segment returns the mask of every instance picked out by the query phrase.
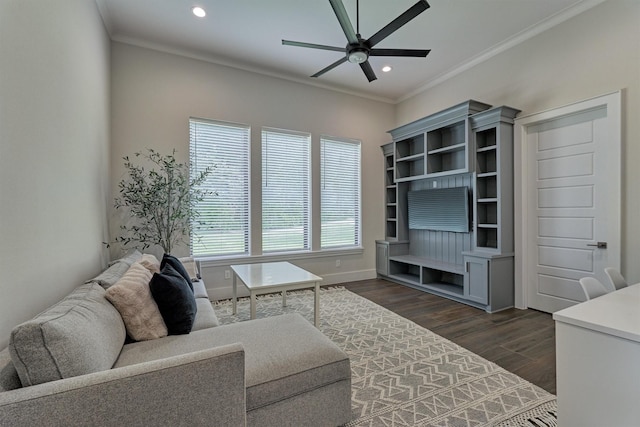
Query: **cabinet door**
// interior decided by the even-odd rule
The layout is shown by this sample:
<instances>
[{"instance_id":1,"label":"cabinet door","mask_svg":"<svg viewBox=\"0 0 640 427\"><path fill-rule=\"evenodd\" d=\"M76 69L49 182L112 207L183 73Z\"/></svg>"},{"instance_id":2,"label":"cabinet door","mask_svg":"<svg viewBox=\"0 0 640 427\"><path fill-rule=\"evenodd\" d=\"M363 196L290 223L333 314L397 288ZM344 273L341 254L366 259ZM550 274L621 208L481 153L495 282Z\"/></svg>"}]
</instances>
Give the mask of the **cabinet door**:
<instances>
[{"instance_id":1,"label":"cabinet door","mask_svg":"<svg viewBox=\"0 0 640 427\"><path fill-rule=\"evenodd\" d=\"M467 273L465 276L464 293L465 297L469 300L483 304L488 304L489 276L489 264L490 260L484 258L470 257L464 257Z\"/></svg>"},{"instance_id":2,"label":"cabinet door","mask_svg":"<svg viewBox=\"0 0 640 427\"><path fill-rule=\"evenodd\" d=\"M376 243L376 270L379 275L388 276L388 245L384 243Z\"/></svg>"}]
</instances>

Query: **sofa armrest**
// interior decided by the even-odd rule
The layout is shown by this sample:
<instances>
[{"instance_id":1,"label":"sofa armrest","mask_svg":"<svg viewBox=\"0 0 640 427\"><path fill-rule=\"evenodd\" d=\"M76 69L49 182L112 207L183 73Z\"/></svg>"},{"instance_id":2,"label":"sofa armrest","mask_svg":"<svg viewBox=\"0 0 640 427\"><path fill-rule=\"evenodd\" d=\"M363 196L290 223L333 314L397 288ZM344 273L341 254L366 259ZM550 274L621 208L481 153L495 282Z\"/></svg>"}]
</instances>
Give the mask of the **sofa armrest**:
<instances>
[{"instance_id":1,"label":"sofa armrest","mask_svg":"<svg viewBox=\"0 0 640 427\"><path fill-rule=\"evenodd\" d=\"M112 426L135 425L201 425L246 426L246 416L244 348L238 343L167 358L51 382L0 393L0 425L23 426L45 425L50 426L84 426L91 425Z\"/></svg>"}]
</instances>

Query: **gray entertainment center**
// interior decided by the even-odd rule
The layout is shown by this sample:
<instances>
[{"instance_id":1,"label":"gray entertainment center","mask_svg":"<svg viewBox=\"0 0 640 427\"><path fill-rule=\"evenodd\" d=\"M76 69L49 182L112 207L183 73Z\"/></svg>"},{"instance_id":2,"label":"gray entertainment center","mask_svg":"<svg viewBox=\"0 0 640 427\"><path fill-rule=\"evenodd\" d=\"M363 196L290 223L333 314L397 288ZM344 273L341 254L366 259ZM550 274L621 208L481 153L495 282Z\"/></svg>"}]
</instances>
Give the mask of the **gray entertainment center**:
<instances>
[{"instance_id":1,"label":"gray entertainment center","mask_svg":"<svg viewBox=\"0 0 640 427\"><path fill-rule=\"evenodd\" d=\"M378 275L392 281L452 299L492 312L512 307L514 298L513 185L513 121L519 110L507 106L495 107L476 101L470 100L390 131L393 142L383 145L385 176L385 240L376 241L376 266Z\"/></svg>"}]
</instances>

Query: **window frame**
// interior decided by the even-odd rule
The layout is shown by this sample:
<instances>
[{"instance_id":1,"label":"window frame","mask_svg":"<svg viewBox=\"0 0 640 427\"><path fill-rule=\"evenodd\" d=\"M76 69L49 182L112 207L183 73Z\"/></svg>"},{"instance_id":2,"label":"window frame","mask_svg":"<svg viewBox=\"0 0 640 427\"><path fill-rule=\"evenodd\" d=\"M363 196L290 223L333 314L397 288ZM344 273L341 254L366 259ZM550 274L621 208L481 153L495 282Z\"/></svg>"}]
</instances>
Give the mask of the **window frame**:
<instances>
[{"instance_id":1,"label":"window frame","mask_svg":"<svg viewBox=\"0 0 640 427\"><path fill-rule=\"evenodd\" d=\"M261 254L294 253L312 250L312 226L313 222L312 199L313 195L312 178L313 161L312 156L312 133L269 127L261 127L261 210L260 214L261 222ZM303 182L302 187L306 187L304 193L292 199L296 201L299 196L302 202L302 245L298 247L283 247L284 242L278 246L276 240L269 241L265 239L265 188L268 187L270 169L276 168L275 178L288 178L291 183L294 176L287 176L286 172L282 171L288 162L279 163L277 158L270 164L269 149L270 144L290 144L303 143L300 155L301 165L304 169L302 178ZM276 188L280 190L280 194L288 190L287 185L277 181ZM280 207L281 199L270 207L276 210ZM274 145L271 150L286 150L287 146L281 147ZM273 249L264 249L270 243L274 244ZM271 136L275 139L271 142L267 139ZM286 222L286 220L280 219L278 221ZM295 234L290 234L295 240ZM278 167L282 169L278 173Z\"/></svg>"},{"instance_id":2,"label":"window frame","mask_svg":"<svg viewBox=\"0 0 640 427\"><path fill-rule=\"evenodd\" d=\"M244 148L244 154L237 155L230 159L230 162L235 162L241 160L244 164L238 174L243 174L241 191L247 195L240 198L246 202L240 207L246 214L242 221L243 227L241 228L243 244L243 250L238 252L214 253L194 253L195 244L195 240L201 240L196 231L198 225L192 224L192 230L190 238L189 252L191 256L199 258L242 257L250 256L251 250L251 126L244 124L210 119L206 119L195 117L189 117L189 157L192 169L198 162L197 147L194 147L194 141L192 133L194 125L209 125L229 128L246 133L242 138L242 143L246 144ZM212 179L215 179L215 175L219 170L219 163L213 158L211 160L212 164L206 166L213 166ZM218 185L213 188L207 188L215 193L210 196L214 200L220 196L221 191ZM195 221L203 221L202 216L198 216ZM208 148L208 152L216 149ZM197 171L201 169L196 168Z\"/></svg>"},{"instance_id":3,"label":"window frame","mask_svg":"<svg viewBox=\"0 0 640 427\"><path fill-rule=\"evenodd\" d=\"M319 220L320 224L320 250L333 250L341 248L353 248L362 246L362 143L360 140L324 135L320 135L320 216ZM325 158L326 152L325 143L332 143L355 146L357 147L357 158L356 187L357 199L354 218L354 242L349 244L339 245L325 245L323 238L323 221L325 205L323 202L324 198L324 193L326 185L325 180Z\"/></svg>"}]
</instances>

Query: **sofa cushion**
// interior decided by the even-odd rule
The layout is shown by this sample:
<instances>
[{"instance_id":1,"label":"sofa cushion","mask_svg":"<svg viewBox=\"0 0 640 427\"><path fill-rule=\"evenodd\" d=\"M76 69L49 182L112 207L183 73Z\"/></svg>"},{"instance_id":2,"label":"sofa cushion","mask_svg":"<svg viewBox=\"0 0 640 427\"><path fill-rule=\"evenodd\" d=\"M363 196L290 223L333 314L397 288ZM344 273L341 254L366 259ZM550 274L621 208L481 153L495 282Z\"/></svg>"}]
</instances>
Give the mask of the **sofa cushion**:
<instances>
[{"instance_id":1,"label":"sofa cushion","mask_svg":"<svg viewBox=\"0 0 640 427\"><path fill-rule=\"evenodd\" d=\"M193 286L191 282L192 281L190 276L181 262L175 257L169 254L164 253L162 261L160 267L162 269L168 264L177 272L183 277L190 288L193 292Z\"/></svg>"},{"instance_id":2,"label":"sofa cushion","mask_svg":"<svg viewBox=\"0 0 640 427\"><path fill-rule=\"evenodd\" d=\"M196 299L201 298L205 298L208 300L209 297L204 283L202 280L192 281L194 296Z\"/></svg>"},{"instance_id":3,"label":"sofa cushion","mask_svg":"<svg viewBox=\"0 0 640 427\"><path fill-rule=\"evenodd\" d=\"M17 389L22 387L22 385L14 365L11 359L10 353L8 348L4 348L0 353L0 393L11 390Z\"/></svg>"},{"instance_id":4,"label":"sofa cushion","mask_svg":"<svg viewBox=\"0 0 640 427\"><path fill-rule=\"evenodd\" d=\"M200 277L197 264L193 257L180 257L179 260L182 264L190 277L192 282L196 281L200 279Z\"/></svg>"},{"instance_id":5,"label":"sofa cushion","mask_svg":"<svg viewBox=\"0 0 640 427\"><path fill-rule=\"evenodd\" d=\"M140 259L142 255L139 251L134 249L129 252L123 257L109 263L109 267L97 276L85 282L86 283L97 282L105 289L107 289L118 281L124 274L132 264Z\"/></svg>"},{"instance_id":6,"label":"sofa cushion","mask_svg":"<svg viewBox=\"0 0 640 427\"><path fill-rule=\"evenodd\" d=\"M188 286L187 282L170 264L166 264L159 273L154 274L149 285L153 296L159 308L170 335L188 334L192 329L197 310L195 298L192 289Z\"/></svg>"},{"instance_id":7,"label":"sofa cushion","mask_svg":"<svg viewBox=\"0 0 640 427\"><path fill-rule=\"evenodd\" d=\"M86 283L90 283L95 282L102 286L105 290L114 285L124 274L129 269L130 265L124 262L116 262L109 267L97 276L85 282Z\"/></svg>"},{"instance_id":8,"label":"sofa cushion","mask_svg":"<svg viewBox=\"0 0 640 427\"><path fill-rule=\"evenodd\" d=\"M105 291L98 283L88 283L80 286L59 302L34 318L15 327L11 333L9 347L10 354L23 386L27 386L90 373L110 369L117 358L125 340L126 333L123 321L117 310L104 297Z\"/></svg>"},{"instance_id":9,"label":"sofa cushion","mask_svg":"<svg viewBox=\"0 0 640 427\"><path fill-rule=\"evenodd\" d=\"M128 334L132 338L137 341L156 339L167 335L168 331L158 307L151 293L149 283L152 277L152 273L139 262L135 262L128 270L119 281L106 291L105 296L116 308L122 317Z\"/></svg>"},{"instance_id":10,"label":"sofa cushion","mask_svg":"<svg viewBox=\"0 0 640 427\"><path fill-rule=\"evenodd\" d=\"M131 249L121 258L115 260L109 263L109 266L113 265L119 262L122 262L130 266L134 263L140 260L142 256L142 254L139 250L135 249Z\"/></svg>"},{"instance_id":11,"label":"sofa cushion","mask_svg":"<svg viewBox=\"0 0 640 427\"><path fill-rule=\"evenodd\" d=\"M218 326L219 322L213 307L211 303L208 299L204 298L196 298L197 311L194 323L192 329L194 331Z\"/></svg>"},{"instance_id":12,"label":"sofa cushion","mask_svg":"<svg viewBox=\"0 0 640 427\"><path fill-rule=\"evenodd\" d=\"M187 336L171 336L155 341L135 343L125 345L114 367L126 366L150 360L156 360L222 345L240 342L245 350L245 372L247 392L247 411L262 407L309 392L318 388L351 378L350 363L347 355L325 336L299 314L288 314L261 319L240 322L228 325L196 331Z\"/></svg>"}]
</instances>

